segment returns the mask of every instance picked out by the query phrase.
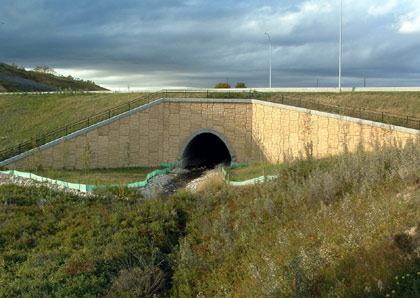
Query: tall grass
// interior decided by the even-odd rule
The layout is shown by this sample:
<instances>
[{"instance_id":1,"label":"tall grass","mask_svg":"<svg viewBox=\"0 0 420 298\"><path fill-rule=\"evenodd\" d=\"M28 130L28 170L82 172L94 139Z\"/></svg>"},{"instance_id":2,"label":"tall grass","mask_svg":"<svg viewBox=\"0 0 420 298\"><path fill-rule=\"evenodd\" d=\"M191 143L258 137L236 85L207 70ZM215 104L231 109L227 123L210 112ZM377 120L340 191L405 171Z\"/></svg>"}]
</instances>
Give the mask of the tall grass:
<instances>
[{"instance_id":1,"label":"tall grass","mask_svg":"<svg viewBox=\"0 0 420 298\"><path fill-rule=\"evenodd\" d=\"M6 185L0 186L0 242L0 295L64 296L153 297L157 295L168 297L297 297L326 297L418 297L420 284L420 140L410 142L403 148L397 144L376 147L375 152L366 152L361 145L356 153L345 152L340 156L320 160L308 159L286 160L278 171L279 179L250 187L238 188L226 186L218 175L202 184L196 195L183 190L168 201L139 200L131 196L125 200L102 196L83 198L53 192L47 188L28 188Z\"/></svg>"},{"instance_id":2,"label":"tall grass","mask_svg":"<svg viewBox=\"0 0 420 298\"><path fill-rule=\"evenodd\" d=\"M295 297L297 285L299 297L382 297L394 288L394 275L418 270L418 258L416 249L420 249L420 242L416 242L417 236L408 236L405 231L419 224L420 206L420 142L410 142L403 149L397 144L390 146L378 146L374 152L366 152L361 146L355 154L347 152L340 156L322 160L304 160L286 161L277 180L246 189L234 188L223 188L216 192L196 195L192 203L186 237L180 243L175 271L173 295L189 297ZM410 250L405 248L404 243L409 243ZM405 293L403 288L399 294Z\"/></svg>"}]
</instances>

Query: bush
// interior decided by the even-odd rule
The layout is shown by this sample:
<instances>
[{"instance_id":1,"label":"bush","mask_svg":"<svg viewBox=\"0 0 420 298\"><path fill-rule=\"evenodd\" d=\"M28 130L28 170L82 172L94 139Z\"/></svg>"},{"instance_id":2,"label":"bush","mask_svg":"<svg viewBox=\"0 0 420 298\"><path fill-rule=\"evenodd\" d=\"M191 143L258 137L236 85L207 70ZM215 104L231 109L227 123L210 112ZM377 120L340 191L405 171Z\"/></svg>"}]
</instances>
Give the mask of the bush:
<instances>
[{"instance_id":1,"label":"bush","mask_svg":"<svg viewBox=\"0 0 420 298\"><path fill-rule=\"evenodd\" d=\"M231 88L231 87L229 83L224 83L222 82L217 84L213 87L216 88Z\"/></svg>"},{"instance_id":2,"label":"bush","mask_svg":"<svg viewBox=\"0 0 420 298\"><path fill-rule=\"evenodd\" d=\"M236 88L246 88L246 87L245 83L241 82L237 82L235 89Z\"/></svg>"}]
</instances>

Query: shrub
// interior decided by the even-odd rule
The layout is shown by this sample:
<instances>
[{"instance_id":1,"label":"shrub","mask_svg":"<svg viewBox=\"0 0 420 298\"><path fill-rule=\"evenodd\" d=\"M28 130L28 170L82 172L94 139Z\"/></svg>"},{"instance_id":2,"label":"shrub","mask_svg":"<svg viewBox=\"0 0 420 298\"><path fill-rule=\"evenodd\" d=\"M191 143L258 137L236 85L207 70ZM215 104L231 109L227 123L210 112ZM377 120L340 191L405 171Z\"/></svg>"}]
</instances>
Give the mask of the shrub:
<instances>
[{"instance_id":1,"label":"shrub","mask_svg":"<svg viewBox=\"0 0 420 298\"><path fill-rule=\"evenodd\" d=\"M230 84L228 83L221 82L217 84L213 87L216 88L231 88Z\"/></svg>"},{"instance_id":2,"label":"shrub","mask_svg":"<svg viewBox=\"0 0 420 298\"><path fill-rule=\"evenodd\" d=\"M164 273L160 267L164 261L157 262L154 248L149 249L153 252L149 261L136 253L132 254L132 261L125 262L124 267L128 266L128 268L124 268L120 270L117 277L113 280L112 285L106 297L125 297L123 296L132 297L155 297L164 285L165 277ZM135 264L135 268L131 266Z\"/></svg>"},{"instance_id":3,"label":"shrub","mask_svg":"<svg viewBox=\"0 0 420 298\"><path fill-rule=\"evenodd\" d=\"M235 89L236 88L246 88L246 87L245 83L241 82L237 82Z\"/></svg>"}]
</instances>

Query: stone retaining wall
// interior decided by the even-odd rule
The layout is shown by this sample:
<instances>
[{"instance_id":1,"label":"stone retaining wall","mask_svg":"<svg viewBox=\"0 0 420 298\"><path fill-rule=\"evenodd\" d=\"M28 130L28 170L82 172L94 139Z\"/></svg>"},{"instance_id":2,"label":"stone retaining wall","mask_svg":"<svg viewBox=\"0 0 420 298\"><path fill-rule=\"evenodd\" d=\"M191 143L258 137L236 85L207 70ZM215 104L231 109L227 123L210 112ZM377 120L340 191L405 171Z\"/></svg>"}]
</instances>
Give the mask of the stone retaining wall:
<instances>
[{"instance_id":1,"label":"stone retaining wall","mask_svg":"<svg viewBox=\"0 0 420 298\"><path fill-rule=\"evenodd\" d=\"M163 163L176 163L180 156L180 149L184 148L190 136L201 129L212 129L225 137L235 154L237 162L253 163L267 161L280 163L285 155L296 156L312 147L313 156L320 157L338 154L347 146L349 150L354 150L361 142L367 149L372 149L376 141L382 142L401 141L404 145L407 140L418 136L418 130L395 127L364 120L255 100L209 99L161 99L154 102L122 114L36 149L0 163L11 169L56 168L105 168L147 166L153 166Z\"/></svg>"}]
</instances>

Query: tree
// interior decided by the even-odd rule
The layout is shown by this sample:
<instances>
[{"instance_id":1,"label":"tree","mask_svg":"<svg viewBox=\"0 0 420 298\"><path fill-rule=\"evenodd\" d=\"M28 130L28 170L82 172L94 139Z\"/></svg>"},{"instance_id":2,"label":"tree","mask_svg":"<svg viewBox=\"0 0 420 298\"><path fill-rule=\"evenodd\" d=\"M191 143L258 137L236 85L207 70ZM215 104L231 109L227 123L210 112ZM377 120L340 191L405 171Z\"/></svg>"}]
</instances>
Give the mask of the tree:
<instances>
[{"instance_id":1,"label":"tree","mask_svg":"<svg viewBox=\"0 0 420 298\"><path fill-rule=\"evenodd\" d=\"M217 84L213 87L216 88L231 88L230 84L228 83L227 83L222 82Z\"/></svg>"},{"instance_id":2,"label":"tree","mask_svg":"<svg viewBox=\"0 0 420 298\"><path fill-rule=\"evenodd\" d=\"M55 72L55 70L54 69L47 66L36 66L34 69L34 71L38 72L47 73L54 74Z\"/></svg>"},{"instance_id":3,"label":"tree","mask_svg":"<svg viewBox=\"0 0 420 298\"><path fill-rule=\"evenodd\" d=\"M237 82L235 89L236 88L246 88L246 87L245 83L241 82Z\"/></svg>"}]
</instances>

